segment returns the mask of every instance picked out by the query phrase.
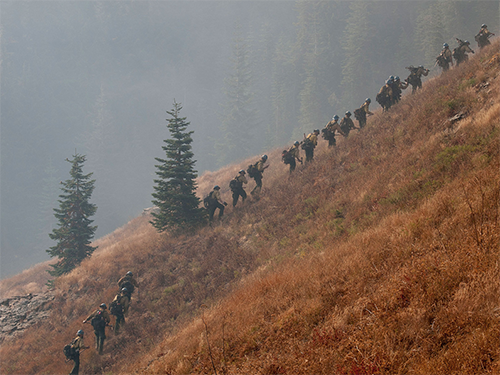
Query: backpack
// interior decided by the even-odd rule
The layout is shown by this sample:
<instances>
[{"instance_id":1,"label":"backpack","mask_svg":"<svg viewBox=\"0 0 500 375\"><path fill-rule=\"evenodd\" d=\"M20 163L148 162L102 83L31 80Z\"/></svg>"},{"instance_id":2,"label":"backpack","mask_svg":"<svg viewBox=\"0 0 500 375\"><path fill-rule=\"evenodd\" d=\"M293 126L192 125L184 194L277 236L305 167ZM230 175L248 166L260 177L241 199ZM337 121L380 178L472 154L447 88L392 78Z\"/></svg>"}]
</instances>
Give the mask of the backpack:
<instances>
[{"instance_id":1,"label":"backpack","mask_svg":"<svg viewBox=\"0 0 500 375\"><path fill-rule=\"evenodd\" d=\"M63 351L64 354L67 360L72 360L75 354L75 350L72 346L72 344L68 344L64 346Z\"/></svg>"},{"instance_id":2,"label":"backpack","mask_svg":"<svg viewBox=\"0 0 500 375\"><path fill-rule=\"evenodd\" d=\"M122 288L126 288L129 295L133 293L135 288L133 284L129 280L125 280L120 286Z\"/></svg>"},{"instance_id":3,"label":"backpack","mask_svg":"<svg viewBox=\"0 0 500 375\"><path fill-rule=\"evenodd\" d=\"M231 191L235 191L238 190L241 186L240 180L239 182L237 179L238 178L234 178L230 181L229 186L229 187Z\"/></svg>"},{"instance_id":4,"label":"backpack","mask_svg":"<svg viewBox=\"0 0 500 375\"><path fill-rule=\"evenodd\" d=\"M359 109L354 110L353 114L354 114L355 119L359 121L366 117L362 115L367 113L361 108L357 108Z\"/></svg>"},{"instance_id":5,"label":"backpack","mask_svg":"<svg viewBox=\"0 0 500 375\"><path fill-rule=\"evenodd\" d=\"M119 316L123 315L123 306L117 301L119 300L114 300L110 305L110 313L115 316Z\"/></svg>"},{"instance_id":6,"label":"backpack","mask_svg":"<svg viewBox=\"0 0 500 375\"><path fill-rule=\"evenodd\" d=\"M93 325L94 330L102 330L106 325L106 323L102 315L102 311L98 310L95 315L92 319L91 322L92 327Z\"/></svg>"},{"instance_id":7,"label":"backpack","mask_svg":"<svg viewBox=\"0 0 500 375\"><path fill-rule=\"evenodd\" d=\"M247 171L249 177L254 178L258 175L259 172L256 165L257 163L256 164L252 164L248 166Z\"/></svg>"},{"instance_id":8,"label":"backpack","mask_svg":"<svg viewBox=\"0 0 500 375\"><path fill-rule=\"evenodd\" d=\"M289 164L293 162L294 157L289 150L283 150L282 155L282 160L285 164Z\"/></svg>"},{"instance_id":9,"label":"backpack","mask_svg":"<svg viewBox=\"0 0 500 375\"><path fill-rule=\"evenodd\" d=\"M213 191L212 191L205 197L203 201L204 207L208 209L214 202L215 201L212 195Z\"/></svg>"},{"instance_id":10,"label":"backpack","mask_svg":"<svg viewBox=\"0 0 500 375\"><path fill-rule=\"evenodd\" d=\"M309 149L314 148L314 144L313 143L309 138L305 138L301 146L302 149L305 150Z\"/></svg>"}]
</instances>

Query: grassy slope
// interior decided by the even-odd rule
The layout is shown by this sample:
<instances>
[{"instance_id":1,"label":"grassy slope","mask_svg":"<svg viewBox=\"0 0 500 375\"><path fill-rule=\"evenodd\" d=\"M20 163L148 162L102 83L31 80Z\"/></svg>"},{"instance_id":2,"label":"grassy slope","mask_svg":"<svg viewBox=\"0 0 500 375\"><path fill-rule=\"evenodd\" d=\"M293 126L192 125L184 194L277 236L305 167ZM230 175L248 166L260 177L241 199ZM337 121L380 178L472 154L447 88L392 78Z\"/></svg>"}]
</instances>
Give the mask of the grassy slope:
<instances>
[{"instance_id":1,"label":"grassy slope","mask_svg":"<svg viewBox=\"0 0 500 375\"><path fill-rule=\"evenodd\" d=\"M86 315L102 301L110 302L115 292L117 278L129 268L139 275L141 303L135 298L124 334L107 339L105 355L98 357L93 350L82 354L83 373L215 373L273 374L456 373L492 373L499 370L499 229L498 212L499 190L499 57L497 44L464 66L426 84L419 94L407 97L389 113L373 115L363 133L354 133L334 151L326 149L323 141L314 164L289 178L276 150L269 154L273 166L265 173L263 199L231 212L220 226L204 229L192 236L176 239L158 235L142 216L101 241L99 250L75 271L59 280L52 319L0 349L1 373L25 373L53 374L69 372L70 364L63 364L61 349L72 337ZM206 193L214 184L229 180L241 166L232 166L200 178L200 192ZM467 116L453 125L446 118L462 110ZM93 338L91 327L86 325L87 343Z\"/></svg>"}]
</instances>

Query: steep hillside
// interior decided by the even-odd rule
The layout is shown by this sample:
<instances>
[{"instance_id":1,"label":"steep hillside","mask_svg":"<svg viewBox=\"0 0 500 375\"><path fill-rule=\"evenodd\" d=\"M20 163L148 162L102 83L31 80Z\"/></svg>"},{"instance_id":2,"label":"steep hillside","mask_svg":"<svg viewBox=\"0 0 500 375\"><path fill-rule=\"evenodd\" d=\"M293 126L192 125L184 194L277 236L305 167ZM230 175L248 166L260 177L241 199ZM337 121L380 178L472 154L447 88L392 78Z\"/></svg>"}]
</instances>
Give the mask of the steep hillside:
<instances>
[{"instance_id":1,"label":"steep hillside","mask_svg":"<svg viewBox=\"0 0 500 375\"><path fill-rule=\"evenodd\" d=\"M497 44L475 56L468 64L427 82L420 93L406 97L388 113L376 113L361 132L354 132L333 151L322 141L314 163L290 176L279 159L280 149L269 153L271 167L265 172L262 199L229 211L222 223L179 239L157 234L148 223L148 216L140 217L102 241L95 254L72 273L58 280L52 316L20 337L1 344L2 374L55 374L69 372L70 364L64 364L61 348L70 341L86 315L101 302L110 302L116 291L116 280L129 269L138 274L140 295L135 295L125 330L119 337L109 333L103 357L90 350L81 355L82 373L188 374L193 373L256 374L410 374L491 373L500 372L499 295L499 173L500 59ZM206 193L215 183L224 186L246 162L199 178L200 194ZM85 326L87 344L93 339L91 326ZM221 193L229 201L228 188Z\"/></svg>"}]
</instances>

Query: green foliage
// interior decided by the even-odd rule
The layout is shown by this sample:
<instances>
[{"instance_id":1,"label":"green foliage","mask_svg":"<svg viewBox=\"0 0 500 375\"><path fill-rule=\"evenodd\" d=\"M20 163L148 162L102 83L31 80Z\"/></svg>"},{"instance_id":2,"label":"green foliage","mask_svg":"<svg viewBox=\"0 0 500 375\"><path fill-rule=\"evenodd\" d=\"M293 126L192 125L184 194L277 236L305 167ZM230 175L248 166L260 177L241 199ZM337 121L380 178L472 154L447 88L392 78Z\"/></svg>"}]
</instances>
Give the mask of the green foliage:
<instances>
[{"instance_id":1,"label":"green foliage","mask_svg":"<svg viewBox=\"0 0 500 375\"><path fill-rule=\"evenodd\" d=\"M161 164L155 165L157 169L156 173L159 178L154 180L155 184L152 202L160 209L159 213L152 213L154 219L150 222L158 231L162 232L168 228L176 230L185 230L196 227L205 222L205 210L199 208L200 202L199 198L195 195L197 174L194 168L195 161L191 150L192 136L193 131L185 132L190 122L186 122L186 118L178 116L182 106L174 100L173 109L166 112L172 117L168 121L168 128L172 138L165 140L166 145L162 147L166 154L166 159L154 158Z\"/></svg>"},{"instance_id":2,"label":"green foliage","mask_svg":"<svg viewBox=\"0 0 500 375\"><path fill-rule=\"evenodd\" d=\"M59 261L55 264L51 266L54 270L48 271L50 275L58 277L70 271L80 264L83 259L90 257L96 248L89 245L97 227L91 225L93 221L89 218L95 214L97 207L89 202L94 188L95 180L91 180L92 173L87 174L83 174L82 168L86 159L84 155L74 154L72 160L66 159L72 166L70 172L71 179L61 182L62 186L61 189L63 193L59 197L59 208L54 209L54 215L58 221L58 228L54 229L49 235L51 239L59 243L47 250L51 257L58 257Z\"/></svg>"}]
</instances>

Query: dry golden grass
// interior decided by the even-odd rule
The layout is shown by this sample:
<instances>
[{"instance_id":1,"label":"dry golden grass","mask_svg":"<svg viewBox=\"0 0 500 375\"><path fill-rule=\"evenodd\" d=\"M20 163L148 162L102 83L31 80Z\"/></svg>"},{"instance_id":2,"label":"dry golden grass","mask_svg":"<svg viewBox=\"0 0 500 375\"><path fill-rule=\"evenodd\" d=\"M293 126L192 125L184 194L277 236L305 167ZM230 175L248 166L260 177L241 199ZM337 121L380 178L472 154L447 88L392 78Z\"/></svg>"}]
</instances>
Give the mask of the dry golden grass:
<instances>
[{"instance_id":1,"label":"dry golden grass","mask_svg":"<svg viewBox=\"0 0 500 375\"><path fill-rule=\"evenodd\" d=\"M422 92L408 96L388 113L376 113L361 134L354 132L333 151L322 142L311 165L300 168L291 177L280 160L280 149L268 152L271 166L264 174L262 198L227 210L227 218L212 228L204 228L192 235L175 238L157 234L142 216L103 240L93 257L58 282L53 318L0 349L2 373L23 374L31 373L54 374L67 372L71 365L63 363L61 347L72 338L86 314L102 301L109 302L116 291L116 279L130 268L139 276L141 304L135 295L125 332L106 341L103 357L90 350L82 355L82 371L87 374L116 373L173 374L489 374L500 373L499 297L500 293L499 256L500 144L499 59L498 44L480 52L467 64L425 84ZM259 157L199 177L200 198L216 184L221 185L224 200L230 201L228 180ZM466 117L452 124L447 119L462 111ZM91 329L87 328L87 343L92 339Z\"/></svg>"}]
</instances>

